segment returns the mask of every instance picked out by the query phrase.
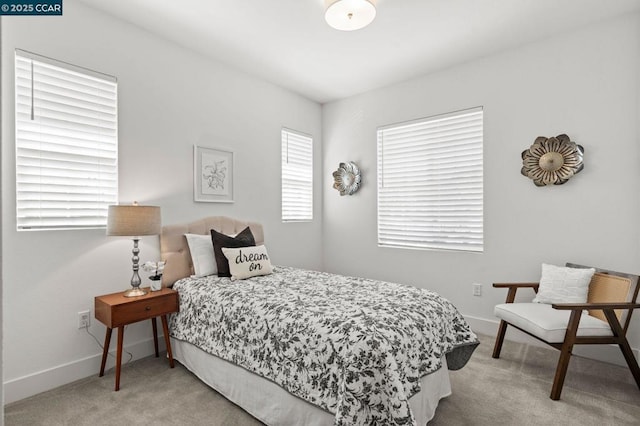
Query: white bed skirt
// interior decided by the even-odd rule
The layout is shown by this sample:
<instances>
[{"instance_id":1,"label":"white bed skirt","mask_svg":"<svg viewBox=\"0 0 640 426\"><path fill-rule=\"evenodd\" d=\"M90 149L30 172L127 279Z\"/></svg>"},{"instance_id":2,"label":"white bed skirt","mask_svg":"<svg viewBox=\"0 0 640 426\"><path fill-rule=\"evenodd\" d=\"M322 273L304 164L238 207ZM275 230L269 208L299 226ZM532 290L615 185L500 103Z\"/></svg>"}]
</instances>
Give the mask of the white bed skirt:
<instances>
[{"instance_id":1,"label":"white bed skirt","mask_svg":"<svg viewBox=\"0 0 640 426\"><path fill-rule=\"evenodd\" d=\"M171 343L174 357L201 380L265 424L275 426L330 426L334 424L334 415L291 394L275 383L250 372L243 368L205 352L192 344L171 338ZM418 425L426 425L433 417L440 399L452 395L446 359L442 357L442 368L433 373L423 377L421 381L422 391L410 398L410 406Z\"/></svg>"}]
</instances>

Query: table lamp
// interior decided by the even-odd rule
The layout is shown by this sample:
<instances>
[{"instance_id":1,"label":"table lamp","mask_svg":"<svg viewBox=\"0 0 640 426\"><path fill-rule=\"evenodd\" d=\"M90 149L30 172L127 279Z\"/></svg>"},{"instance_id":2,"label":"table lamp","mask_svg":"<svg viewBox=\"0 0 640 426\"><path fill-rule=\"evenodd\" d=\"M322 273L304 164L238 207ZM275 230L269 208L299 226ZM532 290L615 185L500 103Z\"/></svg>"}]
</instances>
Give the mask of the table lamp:
<instances>
[{"instance_id":1,"label":"table lamp","mask_svg":"<svg viewBox=\"0 0 640 426\"><path fill-rule=\"evenodd\" d=\"M124 297L132 297L145 295L146 291L140 288L141 279L138 273L139 267L138 263L139 259L138 255L140 251L138 247L139 236L160 234L161 222L160 207L154 206L140 206L135 201L133 205L113 205L108 207L108 215L107 228L106 232L108 236L126 236L133 237L133 241L134 245L132 250L133 274L131 281L131 289L124 293Z\"/></svg>"}]
</instances>

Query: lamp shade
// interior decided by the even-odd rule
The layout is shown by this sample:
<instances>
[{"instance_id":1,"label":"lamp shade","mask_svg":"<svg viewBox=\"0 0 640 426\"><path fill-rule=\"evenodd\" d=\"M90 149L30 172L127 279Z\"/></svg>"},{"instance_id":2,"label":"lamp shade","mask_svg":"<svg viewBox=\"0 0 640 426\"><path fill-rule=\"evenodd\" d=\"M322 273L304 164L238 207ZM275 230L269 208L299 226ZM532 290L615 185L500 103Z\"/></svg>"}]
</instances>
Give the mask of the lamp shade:
<instances>
[{"instance_id":1,"label":"lamp shade","mask_svg":"<svg viewBox=\"0 0 640 426\"><path fill-rule=\"evenodd\" d=\"M344 31L351 31L363 28L370 24L374 19L376 15L376 8L373 0L326 0L327 8L325 14L325 20L333 28Z\"/></svg>"},{"instance_id":2,"label":"lamp shade","mask_svg":"<svg viewBox=\"0 0 640 426\"><path fill-rule=\"evenodd\" d=\"M128 205L113 205L108 207L108 217L106 234L110 236L133 236L156 235L160 233L161 223L160 207L154 206Z\"/></svg>"}]
</instances>

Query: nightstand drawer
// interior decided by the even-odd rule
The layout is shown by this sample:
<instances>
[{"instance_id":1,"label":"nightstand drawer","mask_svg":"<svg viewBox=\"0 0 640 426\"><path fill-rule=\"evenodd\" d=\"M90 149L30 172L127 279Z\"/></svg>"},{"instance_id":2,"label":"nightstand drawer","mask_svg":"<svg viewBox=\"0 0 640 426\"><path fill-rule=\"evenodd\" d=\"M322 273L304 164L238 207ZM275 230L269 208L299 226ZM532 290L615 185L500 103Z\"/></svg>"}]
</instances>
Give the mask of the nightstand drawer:
<instances>
[{"instance_id":1,"label":"nightstand drawer","mask_svg":"<svg viewBox=\"0 0 640 426\"><path fill-rule=\"evenodd\" d=\"M132 323L149 319L164 315L178 311L178 292L166 288L156 292L150 292L143 296L131 298L124 297L122 292L101 296L95 298L95 317L109 328L115 328Z\"/></svg>"},{"instance_id":2,"label":"nightstand drawer","mask_svg":"<svg viewBox=\"0 0 640 426\"><path fill-rule=\"evenodd\" d=\"M118 326L144 320L177 311L178 307L177 302L177 294L171 294L164 297L160 297L149 299L142 299L138 301L113 307L111 322L113 328Z\"/></svg>"}]
</instances>

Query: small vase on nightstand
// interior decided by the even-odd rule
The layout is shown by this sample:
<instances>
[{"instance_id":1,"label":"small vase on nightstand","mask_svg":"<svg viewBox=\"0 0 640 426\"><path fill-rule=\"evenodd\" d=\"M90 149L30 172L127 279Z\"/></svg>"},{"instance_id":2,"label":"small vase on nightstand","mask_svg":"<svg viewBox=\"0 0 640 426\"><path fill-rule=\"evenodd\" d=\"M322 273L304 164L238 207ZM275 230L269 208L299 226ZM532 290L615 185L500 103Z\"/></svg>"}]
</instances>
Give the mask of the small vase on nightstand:
<instances>
[{"instance_id":1,"label":"small vase on nightstand","mask_svg":"<svg viewBox=\"0 0 640 426\"><path fill-rule=\"evenodd\" d=\"M151 281L151 286L150 284L151 291L157 291L161 290L161 278L162 274L158 275L150 276L149 278Z\"/></svg>"},{"instance_id":2,"label":"small vase on nightstand","mask_svg":"<svg viewBox=\"0 0 640 426\"><path fill-rule=\"evenodd\" d=\"M142 267L145 270L154 272L154 275L148 277L151 281L151 286L150 284L151 291L158 291L162 289L161 281L162 273L165 265L165 261L148 261L143 264Z\"/></svg>"}]
</instances>

